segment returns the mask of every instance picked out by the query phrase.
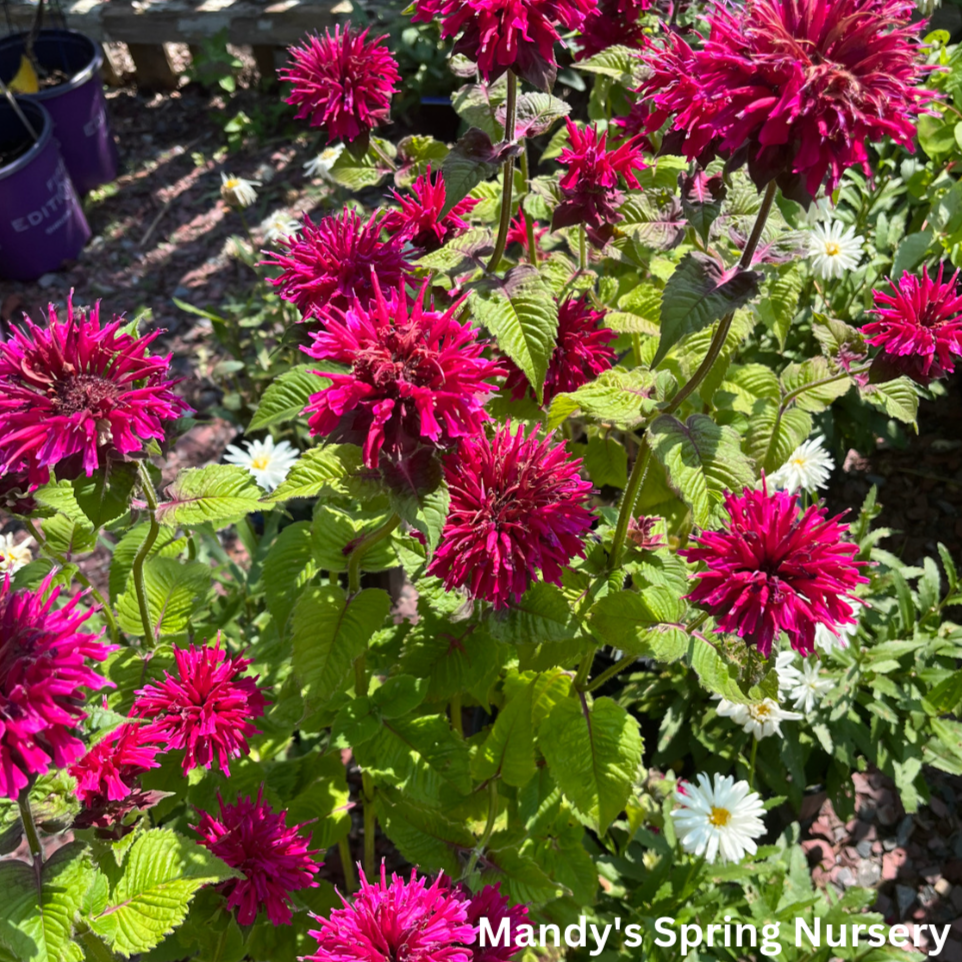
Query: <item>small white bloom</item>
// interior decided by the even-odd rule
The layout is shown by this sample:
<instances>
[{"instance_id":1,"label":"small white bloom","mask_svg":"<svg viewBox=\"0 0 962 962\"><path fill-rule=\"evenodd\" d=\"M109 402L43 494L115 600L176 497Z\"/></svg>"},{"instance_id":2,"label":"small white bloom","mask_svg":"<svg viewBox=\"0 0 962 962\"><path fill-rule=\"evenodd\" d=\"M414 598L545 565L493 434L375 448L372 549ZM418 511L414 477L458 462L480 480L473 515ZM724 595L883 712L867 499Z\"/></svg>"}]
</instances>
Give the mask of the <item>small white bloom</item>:
<instances>
[{"instance_id":1,"label":"small white bloom","mask_svg":"<svg viewBox=\"0 0 962 962\"><path fill-rule=\"evenodd\" d=\"M827 481L836 464L823 446L823 438L817 437L806 441L793 451L786 463L768 477L768 481L773 488L785 490L791 493L800 490L814 492L827 486Z\"/></svg>"},{"instance_id":2,"label":"small white bloom","mask_svg":"<svg viewBox=\"0 0 962 962\"><path fill-rule=\"evenodd\" d=\"M780 698L782 691L790 689L797 684L800 677L800 673L794 666L797 653L792 650L778 652L776 659L776 671L778 679Z\"/></svg>"},{"instance_id":3,"label":"small white bloom","mask_svg":"<svg viewBox=\"0 0 962 962\"><path fill-rule=\"evenodd\" d=\"M221 198L227 203L242 208L250 207L258 199L254 188L261 186L261 182L248 180L236 176L232 174L228 175L222 172Z\"/></svg>"},{"instance_id":4,"label":"small white bloom","mask_svg":"<svg viewBox=\"0 0 962 962\"><path fill-rule=\"evenodd\" d=\"M33 543L33 537L28 537L19 543L15 542L14 534L0 534L0 575L13 574L34 560L29 546Z\"/></svg>"},{"instance_id":5,"label":"small white bloom","mask_svg":"<svg viewBox=\"0 0 962 962\"><path fill-rule=\"evenodd\" d=\"M329 179L330 170L341 154L344 148L344 144L338 144L324 149L311 160L304 164L304 169L308 176Z\"/></svg>"},{"instance_id":6,"label":"small white bloom","mask_svg":"<svg viewBox=\"0 0 962 962\"><path fill-rule=\"evenodd\" d=\"M830 219L832 215L833 206L830 198L824 196L813 200L808 210L803 213L800 219L800 221L809 227L813 227L823 221Z\"/></svg>"},{"instance_id":7,"label":"small white bloom","mask_svg":"<svg viewBox=\"0 0 962 962\"><path fill-rule=\"evenodd\" d=\"M730 718L746 732L752 734L758 740L773 734L781 735L780 722L790 720L800 720L803 716L795 712L782 709L774 699L766 698L752 704L735 704L723 698L716 707L716 711L719 716Z\"/></svg>"},{"instance_id":8,"label":"small white bloom","mask_svg":"<svg viewBox=\"0 0 962 962\"><path fill-rule=\"evenodd\" d=\"M941 6L941 0L916 0L916 5L920 13L925 17L931 17L935 9Z\"/></svg>"},{"instance_id":9,"label":"small white bloom","mask_svg":"<svg viewBox=\"0 0 962 962\"><path fill-rule=\"evenodd\" d=\"M813 271L823 279L839 279L848 271L855 269L861 260L864 238L855 234L854 226L846 228L841 222L837 220L827 224L817 224L811 231L809 242Z\"/></svg>"},{"instance_id":10,"label":"small white bloom","mask_svg":"<svg viewBox=\"0 0 962 962\"><path fill-rule=\"evenodd\" d=\"M817 703L827 691L832 690L833 682L828 679L820 678L817 662L813 660L804 660L801 671L792 668L797 678L792 687L788 689L788 697L794 699L792 707L808 715L813 712Z\"/></svg>"},{"instance_id":11,"label":"small white bloom","mask_svg":"<svg viewBox=\"0 0 962 962\"><path fill-rule=\"evenodd\" d=\"M698 773L698 786L689 781L675 791L675 798L682 806L672 811L676 832L684 850L713 864L720 853L722 862L740 862L747 853L755 854L757 850L756 840L764 834L765 828L762 818L764 808L759 795L751 791L747 781L735 781L733 777L715 774L713 786L706 773Z\"/></svg>"},{"instance_id":12,"label":"small white bloom","mask_svg":"<svg viewBox=\"0 0 962 962\"><path fill-rule=\"evenodd\" d=\"M286 210L278 210L263 221L261 227L264 233L265 242L274 242L282 240L299 232L302 228L302 224L291 216Z\"/></svg>"},{"instance_id":13,"label":"small white bloom","mask_svg":"<svg viewBox=\"0 0 962 962\"><path fill-rule=\"evenodd\" d=\"M820 623L816 625L815 630L814 642L816 647L827 653L831 652L836 647L843 650L847 648L850 640L856 635L858 627L857 623L841 625L836 629L831 629ZM842 600L851 608L852 614L857 620L859 616L861 605L847 597Z\"/></svg>"},{"instance_id":14,"label":"small white bloom","mask_svg":"<svg viewBox=\"0 0 962 962\"><path fill-rule=\"evenodd\" d=\"M259 485L267 491L272 491L284 481L292 467L298 460L299 454L286 440L276 444L271 436L267 436L263 441L257 440L246 442L246 449L233 445L228 446L224 461L246 468L251 474Z\"/></svg>"}]
</instances>

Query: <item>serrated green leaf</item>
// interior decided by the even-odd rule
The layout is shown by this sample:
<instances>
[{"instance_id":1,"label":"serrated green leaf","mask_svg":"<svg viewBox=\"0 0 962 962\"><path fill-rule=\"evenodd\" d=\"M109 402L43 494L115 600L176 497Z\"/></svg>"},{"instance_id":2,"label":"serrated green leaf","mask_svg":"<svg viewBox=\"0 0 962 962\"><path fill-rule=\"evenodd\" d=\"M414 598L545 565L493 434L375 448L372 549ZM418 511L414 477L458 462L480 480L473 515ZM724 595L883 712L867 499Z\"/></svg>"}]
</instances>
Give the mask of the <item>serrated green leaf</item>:
<instances>
[{"instance_id":1,"label":"serrated green leaf","mask_svg":"<svg viewBox=\"0 0 962 962\"><path fill-rule=\"evenodd\" d=\"M197 561L185 561L152 555L144 564L144 579L153 638L184 633L193 618L202 616L204 603L211 584L211 569L207 564ZM116 609L119 624L126 633L141 637L144 632L136 591L130 581L125 591L118 599Z\"/></svg>"},{"instance_id":2,"label":"serrated green leaf","mask_svg":"<svg viewBox=\"0 0 962 962\"><path fill-rule=\"evenodd\" d=\"M361 538L383 526L387 519L387 514L379 512L349 511L335 506L319 505L315 512L312 528L313 557L319 569L331 572L347 572L351 547ZM391 539L387 538L373 545L364 553L361 563L361 570L371 572L385 570L397 566L397 557Z\"/></svg>"},{"instance_id":3,"label":"serrated green leaf","mask_svg":"<svg viewBox=\"0 0 962 962\"><path fill-rule=\"evenodd\" d=\"M318 570L313 558L311 526L308 522L297 522L282 529L265 558L261 576L265 591L265 601L281 635L295 603L303 588Z\"/></svg>"},{"instance_id":4,"label":"serrated green leaf","mask_svg":"<svg viewBox=\"0 0 962 962\"><path fill-rule=\"evenodd\" d=\"M246 469L230 465L212 465L208 467L184 470L165 491L165 500L156 508L156 518L161 524L171 527L179 525L188 527L211 523L218 527L225 527L244 518L247 514L261 510L260 499L262 492Z\"/></svg>"},{"instance_id":5,"label":"serrated green leaf","mask_svg":"<svg viewBox=\"0 0 962 962\"><path fill-rule=\"evenodd\" d=\"M452 107L469 126L480 129L493 141L500 141L503 137L503 126L496 118L497 108L504 103L507 93L507 83L503 77L490 84L466 84L455 92L452 99ZM445 174L446 187L448 182Z\"/></svg>"},{"instance_id":6,"label":"serrated green leaf","mask_svg":"<svg viewBox=\"0 0 962 962\"><path fill-rule=\"evenodd\" d=\"M793 402L797 408L810 413L821 413L834 401L846 393L855 381L843 371L835 371L826 358L819 356L805 361L800 364L790 364L781 375L781 381L786 394L790 393L794 395ZM843 375L836 380L837 373Z\"/></svg>"},{"instance_id":7,"label":"serrated green leaf","mask_svg":"<svg viewBox=\"0 0 962 962\"><path fill-rule=\"evenodd\" d=\"M498 617L490 621L488 627L492 635L501 641L513 644L524 644L565 641L577 637L580 628L561 589L554 585L536 581L521 598L509 602L505 611Z\"/></svg>"},{"instance_id":8,"label":"serrated green leaf","mask_svg":"<svg viewBox=\"0 0 962 962\"><path fill-rule=\"evenodd\" d=\"M781 413L779 403L766 399L758 400L753 407L745 439L745 449L758 468L770 474L787 461L795 449L808 438L812 430L812 419L808 413L793 407Z\"/></svg>"},{"instance_id":9,"label":"serrated green leaf","mask_svg":"<svg viewBox=\"0 0 962 962\"><path fill-rule=\"evenodd\" d=\"M414 804L398 792L383 788L378 794L378 815L387 835L406 859L426 871L443 871L455 878L463 868L459 855L473 847L477 840L464 825L449 818L436 808Z\"/></svg>"},{"instance_id":10,"label":"serrated green leaf","mask_svg":"<svg viewBox=\"0 0 962 962\"><path fill-rule=\"evenodd\" d=\"M640 592L630 591L612 592L598 600L588 614L591 630L602 642L632 655L652 657L661 662L679 661L688 653L689 637L681 623L686 606L670 589L655 585Z\"/></svg>"},{"instance_id":11,"label":"serrated green leaf","mask_svg":"<svg viewBox=\"0 0 962 962\"><path fill-rule=\"evenodd\" d=\"M644 68L637 55L637 51L627 46L613 45L588 58L572 64L576 69L608 77L628 88L637 87L644 78Z\"/></svg>"},{"instance_id":12,"label":"serrated green leaf","mask_svg":"<svg viewBox=\"0 0 962 962\"><path fill-rule=\"evenodd\" d=\"M634 427L653 411L658 403L655 394L655 374L650 371L639 369L628 372L618 367L604 372L596 379L573 392L561 393L553 398L549 407L547 426L548 430L553 430L578 411L597 420L625 428Z\"/></svg>"},{"instance_id":13,"label":"serrated green leaf","mask_svg":"<svg viewBox=\"0 0 962 962\"><path fill-rule=\"evenodd\" d=\"M599 488L606 485L623 488L627 485L627 452L624 446L615 438L607 434L589 437L584 457L584 464L593 483Z\"/></svg>"},{"instance_id":14,"label":"serrated green leaf","mask_svg":"<svg viewBox=\"0 0 962 962\"><path fill-rule=\"evenodd\" d=\"M515 139L539 136L548 132L556 121L569 115L571 108L567 102L550 94L539 91L525 91L517 97L515 127Z\"/></svg>"},{"instance_id":15,"label":"serrated green leaf","mask_svg":"<svg viewBox=\"0 0 962 962\"><path fill-rule=\"evenodd\" d=\"M330 380L312 372L314 365L300 365L281 375L268 386L248 427L248 432L259 430L295 418L303 412L311 395L330 385Z\"/></svg>"},{"instance_id":16,"label":"serrated green leaf","mask_svg":"<svg viewBox=\"0 0 962 962\"><path fill-rule=\"evenodd\" d=\"M608 698L598 698L588 710L578 698L568 698L557 703L539 729L538 744L559 787L580 813L599 834L603 834L625 806L641 760L643 745L637 722L624 708Z\"/></svg>"},{"instance_id":17,"label":"serrated green leaf","mask_svg":"<svg viewBox=\"0 0 962 962\"><path fill-rule=\"evenodd\" d=\"M533 698L535 674L531 672L521 674L511 670L504 681L504 702L486 738L479 747L472 761L472 776L481 782L500 774L506 784L522 788L536 773L533 715Z\"/></svg>"},{"instance_id":18,"label":"serrated green leaf","mask_svg":"<svg viewBox=\"0 0 962 962\"><path fill-rule=\"evenodd\" d=\"M115 601L127 589L134 559L145 539L150 527L149 523L144 522L127 531L115 547L111 559L109 578L109 592L111 600ZM186 537L178 537L172 531L161 531L148 556L175 557L185 550L188 544Z\"/></svg>"},{"instance_id":19,"label":"serrated green leaf","mask_svg":"<svg viewBox=\"0 0 962 962\"><path fill-rule=\"evenodd\" d=\"M714 519L721 517L721 505L726 491L739 491L745 486L752 486L755 480L751 465L740 449L740 437L733 429L715 424L707 415L695 414L684 423L671 416L663 415L655 420L649 429L653 453L664 466L671 482L679 489L687 504L691 506L695 523L704 528L710 527Z\"/></svg>"},{"instance_id":20,"label":"serrated green leaf","mask_svg":"<svg viewBox=\"0 0 962 962\"><path fill-rule=\"evenodd\" d=\"M130 495L137 477L137 469L135 464L107 459L89 478L83 475L72 482L77 504L94 528L98 529L126 513L129 507Z\"/></svg>"},{"instance_id":21,"label":"serrated green leaf","mask_svg":"<svg viewBox=\"0 0 962 962\"><path fill-rule=\"evenodd\" d=\"M378 708L383 718L392 719L408 714L423 702L428 692L428 680L404 674L392 676L373 692L373 702Z\"/></svg>"},{"instance_id":22,"label":"serrated green leaf","mask_svg":"<svg viewBox=\"0 0 962 962\"><path fill-rule=\"evenodd\" d=\"M355 659L364 653L372 636L382 625L390 610L390 597L382 589L365 589L349 600L343 589L336 585L310 586L298 597L292 616L293 668L302 685L305 700L319 705L331 697L347 677Z\"/></svg>"},{"instance_id":23,"label":"serrated green leaf","mask_svg":"<svg viewBox=\"0 0 962 962\"><path fill-rule=\"evenodd\" d=\"M51 482L37 489L32 495L38 503L57 512L55 516L43 519L41 523L45 541L51 549L64 556L92 551L96 543L96 534L94 527L77 502L76 493L71 482L63 480L58 482Z\"/></svg>"},{"instance_id":24,"label":"serrated green leaf","mask_svg":"<svg viewBox=\"0 0 962 962\"><path fill-rule=\"evenodd\" d=\"M445 158L441 167L446 192L444 205L438 216L443 217L478 184L497 173L497 168L491 135L478 127L470 127L466 133L460 138Z\"/></svg>"},{"instance_id":25,"label":"serrated green leaf","mask_svg":"<svg viewBox=\"0 0 962 962\"><path fill-rule=\"evenodd\" d=\"M799 265L795 263L779 267L773 277L766 282L762 289L762 296L758 304L758 314L760 319L778 339L780 349L784 349L786 338L799 307L799 300L805 280L804 275Z\"/></svg>"},{"instance_id":26,"label":"serrated green leaf","mask_svg":"<svg viewBox=\"0 0 962 962\"><path fill-rule=\"evenodd\" d=\"M123 862L122 871L111 887L107 904L89 923L92 930L104 939L111 949L126 956L150 950L184 921L193 895L201 887L239 875L200 845L181 836L169 829L158 828L142 833L131 845Z\"/></svg>"},{"instance_id":27,"label":"serrated green leaf","mask_svg":"<svg viewBox=\"0 0 962 962\"><path fill-rule=\"evenodd\" d=\"M442 480L434 490L417 495L409 491L399 491L392 489L390 494L392 506L401 518L422 534L427 541L429 559L437 547L447 518L450 502L450 494L446 483Z\"/></svg>"},{"instance_id":28,"label":"serrated green leaf","mask_svg":"<svg viewBox=\"0 0 962 962\"><path fill-rule=\"evenodd\" d=\"M903 376L887 382L867 386L860 389L861 396L867 401L903 423L910 424L917 428L917 418L919 402L918 388L910 378Z\"/></svg>"},{"instance_id":29,"label":"serrated green leaf","mask_svg":"<svg viewBox=\"0 0 962 962\"><path fill-rule=\"evenodd\" d=\"M361 447L349 444L333 444L307 450L294 465L285 480L266 500L273 502L285 501L294 498L312 498L323 494L347 496L361 495L376 485L376 473L364 468Z\"/></svg>"}]
</instances>

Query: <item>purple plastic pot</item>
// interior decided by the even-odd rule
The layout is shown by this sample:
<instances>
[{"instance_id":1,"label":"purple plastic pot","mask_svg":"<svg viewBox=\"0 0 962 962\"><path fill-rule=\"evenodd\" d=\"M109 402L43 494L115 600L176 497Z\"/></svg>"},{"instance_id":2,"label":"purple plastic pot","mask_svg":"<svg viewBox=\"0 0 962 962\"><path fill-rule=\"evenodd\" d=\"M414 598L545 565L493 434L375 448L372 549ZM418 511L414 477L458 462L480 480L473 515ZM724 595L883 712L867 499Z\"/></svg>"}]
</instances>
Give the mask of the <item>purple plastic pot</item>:
<instances>
[{"instance_id":1,"label":"purple plastic pot","mask_svg":"<svg viewBox=\"0 0 962 962\"><path fill-rule=\"evenodd\" d=\"M72 79L64 83L25 97L43 104L53 120L55 137L77 191L83 194L97 186L115 180L118 170L118 154L107 117L106 104L100 72L104 57L101 48L86 36L72 31L51 29L41 31L34 44L34 55L40 65L49 70L61 70ZM22 33L0 38L0 76L8 83L17 74L27 35Z\"/></svg>"},{"instance_id":2,"label":"purple plastic pot","mask_svg":"<svg viewBox=\"0 0 962 962\"><path fill-rule=\"evenodd\" d=\"M40 104L17 98L20 108L39 138L28 151L0 169L0 277L15 280L31 280L58 268L64 259L75 259L91 235L75 189L53 136L53 123L48 113ZM0 96L0 148L7 150L30 140L30 135L8 101Z\"/></svg>"}]
</instances>

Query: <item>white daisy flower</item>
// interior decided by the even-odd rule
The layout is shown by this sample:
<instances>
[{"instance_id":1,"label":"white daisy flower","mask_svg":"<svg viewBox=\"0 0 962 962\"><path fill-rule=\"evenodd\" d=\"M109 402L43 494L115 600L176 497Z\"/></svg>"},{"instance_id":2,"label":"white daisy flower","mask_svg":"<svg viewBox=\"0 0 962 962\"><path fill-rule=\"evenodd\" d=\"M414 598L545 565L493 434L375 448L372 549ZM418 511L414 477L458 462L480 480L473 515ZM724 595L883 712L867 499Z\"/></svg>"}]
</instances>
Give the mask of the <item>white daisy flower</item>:
<instances>
[{"instance_id":1,"label":"white daisy flower","mask_svg":"<svg viewBox=\"0 0 962 962\"><path fill-rule=\"evenodd\" d=\"M807 211L802 214L800 221L809 227L813 227L823 221L830 219L832 215L833 206L830 198L822 196L813 201Z\"/></svg>"},{"instance_id":2,"label":"white daisy flower","mask_svg":"<svg viewBox=\"0 0 962 962\"><path fill-rule=\"evenodd\" d=\"M684 850L713 864L720 853L722 862L740 862L747 853L755 854L757 848L756 841L766 832L762 817L764 810L759 794L752 792L747 781L735 781L733 777L715 774L713 786L706 773L699 773L697 777L698 785L688 782L675 790L675 798L682 806L672 811L676 832Z\"/></svg>"},{"instance_id":3,"label":"white daisy flower","mask_svg":"<svg viewBox=\"0 0 962 962\"><path fill-rule=\"evenodd\" d=\"M793 492L801 490L813 492L826 487L829 476L836 464L824 447L822 437L816 437L806 441L793 451L786 463L768 477L768 482L775 488Z\"/></svg>"},{"instance_id":4,"label":"white daisy flower","mask_svg":"<svg viewBox=\"0 0 962 962\"><path fill-rule=\"evenodd\" d=\"M808 716L813 712L818 702L833 687L833 683L830 679L820 678L817 662L813 660L803 660L802 670L792 669L797 677L794 683L788 690L788 697L793 700L793 707Z\"/></svg>"},{"instance_id":5,"label":"white daisy flower","mask_svg":"<svg viewBox=\"0 0 962 962\"><path fill-rule=\"evenodd\" d=\"M746 732L751 734L758 740L773 734L781 735L780 722L790 720L800 720L803 716L795 712L782 709L775 699L766 698L752 704L736 704L722 698L716 707L716 713L720 716L730 718Z\"/></svg>"},{"instance_id":6,"label":"white daisy flower","mask_svg":"<svg viewBox=\"0 0 962 962\"><path fill-rule=\"evenodd\" d=\"M34 560L30 546L34 540L31 536L18 543L16 542L13 533L0 534L0 574L5 575L14 573Z\"/></svg>"},{"instance_id":7,"label":"white daisy flower","mask_svg":"<svg viewBox=\"0 0 962 962\"><path fill-rule=\"evenodd\" d=\"M344 144L338 144L333 146L326 148L309 161L303 165L305 171L308 176L328 179L332 167L340 156L344 148Z\"/></svg>"},{"instance_id":8,"label":"white daisy flower","mask_svg":"<svg viewBox=\"0 0 962 962\"><path fill-rule=\"evenodd\" d=\"M848 647L850 640L854 638L858 629L858 623L841 625L833 630L820 623L815 626L814 642L816 647L827 653L831 652L835 647L844 650ZM857 602L845 597L843 601L851 608L852 614L856 619L859 617L861 605Z\"/></svg>"},{"instance_id":9,"label":"white daisy flower","mask_svg":"<svg viewBox=\"0 0 962 962\"><path fill-rule=\"evenodd\" d=\"M778 652L776 659L776 671L778 679L780 698L782 691L790 689L797 684L800 677L800 673L794 666L797 653L792 650Z\"/></svg>"},{"instance_id":10,"label":"white daisy flower","mask_svg":"<svg viewBox=\"0 0 962 962\"><path fill-rule=\"evenodd\" d=\"M292 217L286 210L278 210L263 221L261 227L264 233L264 240L269 243L283 240L299 232L302 228L302 223Z\"/></svg>"},{"instance_id":11,"label":"white daisy flower","mask_svg":"<svg viewBox=\"0 0 962 962\"><path fill-rule=\"evenodd\" d=\"M817 224L811 231L809 241L810 254L814 272L823 279L839 279L848 271L855 269L861 261L864 237L855 234L854 226L846 228L842 222L837 220L826 224Z\"/></svg>"},{"instance_id":12,"label":"white daisy flower","mask_svg":"<svg viewBox=\"0 0 962 962\"><path fill-rule=\"evenodd\" d=\"M246 449L235 445L228 446L224 461L247 469L259 485L267 491L272 491L284 481L292 467L298 460L299 454L286 440L276 444L269 434L263 441L257 440L246 442Z\"/></svg>"},{"instance_id":13,"label":"white daisy flower","mask_svg":"<svg viewBox=\"0 0 962 962\"><path fill-rule=\"evenodd\" d=\"M227 203L240 208L250 207L258 199L254 188L261 186L261 182L243 179L232 174L221 173L222 178L221 197Z\"/></svg>"}]
</instances>

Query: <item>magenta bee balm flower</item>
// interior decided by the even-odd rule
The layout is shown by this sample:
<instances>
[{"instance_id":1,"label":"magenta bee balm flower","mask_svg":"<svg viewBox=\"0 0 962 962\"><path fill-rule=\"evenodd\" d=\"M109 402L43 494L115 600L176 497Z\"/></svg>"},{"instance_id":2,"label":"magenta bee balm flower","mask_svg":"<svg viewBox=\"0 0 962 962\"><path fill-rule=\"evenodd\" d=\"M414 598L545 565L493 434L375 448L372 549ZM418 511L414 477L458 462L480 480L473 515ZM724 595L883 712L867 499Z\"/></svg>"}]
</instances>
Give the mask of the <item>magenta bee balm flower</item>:
<instances>
[{"instance_id":1,"label":"magenta bee balm flower","mask_svg":"<svg viewBox=\"0 0 962 962\"><path fill-rule=\"evenodd\" d=\"M511 937L506 944L489 944L482 946L478 936L472 945L473 955L472 962L508 962L515 957L522 947L517 944L517 926L528 922L528 908L523 905L511 905L509 899L500 892L500 883L486 886L474 895L465 889L461 889L467 902L467 921L478 931L481 919L486 919L492 931L498 932L503 919L508 918Z\"/></svg>"},{"instance_id":2,"label":"magenta bee balm flower","mask_svg":"<svg viewBox=\"0 0 962 962\"><path fill-rule=\"evenodd\" d=\"M165 438L164 423L190 412L188 405L171 390L175 382L167 378L170 357L151 356L146 350L159 331L139 338L122 331L120 318L101 328L98 305L88 313L74 309L69 299L66 320L61 322L53 305L49 309L49 327L41 328L28 321L24 330L14 329L8 342L0 342L0 474L27 469L32 485L47 483L50 467L61 465L67 458L77 462L66 473L92 475L110 452L122 457L142 451L145 440Z\"/></svg>"},{"instance_id":3,"label":"magenta bee balm flower","mask_svg":"<svg viewBox=\"0 0 962 962\"><path fill-rule=\"evenodd\" d=\"M145 736L162 744L165 750L185 749L183 768L185 774L195 767L211 768L215 760L224 774L230 776L229 759L239 757L250 752L247 739L258 732L251 720L263 715L266 701L257 684L257 677L243 676L251 660L222 651L218 645L174 649L177 677L165 671L163 681L148 684L138 691L130 714L151 721L145 728Z\"/></svg>"},{"instance_id":4,"label":"magenta bee balm flower","mask_svg":"<svg viewBox=\"0 0 962 962\"><path fill-rule=\"evenodd\" d=\"M904 0L750 0L742 5L716 3L708 15L710 34L701 51L691 51L682 40L671 37L665 50L654 48L645 59L654 72L641 89L653 101L649 130L657 130L668 116L674 116L673 131L666 140L691 159L745 153L751 177L760 188L775 178L784 191L801 199L815 196L823 183L832 191L847 167L859 166L869 175L867 145L890 136L896 143L914 150L915 119L924 109L932 94L919 88L924 70L917 41L918 27L909 22L916 6Z\"/></svg>"},{"instance_id":5,"label":"magenta bee balm flower","mask_svg":"<svg viewBox=\"0 0 962 962\"><path fill-rule=\"evenodd\" d=\"M607 346L618 337L615 332L600 326L606 312L592 310L586 294L579 298L566 300L559 306L557 342L548 366L543 389L545 406L556 394L576 390L613 366L618 355ZM533 391L522 371L510 359L507 363L509 371L504 387L517 400L528 394L533 397Z\"/></svg>"},{"instance_id":6,"label":"magenta bee balm flower","mask_svg":"<svg viewBox=\"0 0 962 962\"><path fill-rule=\"evenodd\" d=\"M631 188L640 188L634 172L646 169L641 150L634 139L626 141L610 152L607 147L607 132L600 134L595 126L588 126L582 130L566 118L569 141L557 160L569 168L560 181L562 202L555 210L551 229L574 226L584 223L589 237L596 246L603 247L614 233L613 224L623 217L617 209L625 199L619 187L619 174Z\"/></svg>"},{"instance_id":7,"label":"magenta bee balm flower","mask_svg":"<svg viewBox=\"0 0 962 962\"><path fill-rule=\"evenodd\" d=\"M0 795L15 799L33 775L44 773L51 764L63 769L84 754L84 744L76 735L77 724L87 716L82 709L85 688L93 692L109 684L86 664L87 659L103 662L115 647L100 643L100 636L83 632L79 628L95 611L78 609L84 594L75 594L63 607L55 607L62 588L51 587L54 574L49 574L36 591L12 591L9 574L0 585Z\"/></svg>"},{"instance_id":8,"label":"magenta bee balm flower","mask_svg":"<svg viewBox=\"0 0 962 962\"><path fill-rule=\"evenodd\" d=\"M240 925L253 924L260 908L265 908L272 925L289 925L292 918L290 893L305 888L318 886L313 877L323 864L312 858L318 851L309 849L310 839L300 834L306 825L287 826L285 812L274 812L262 798L263 787L254 802L249 796L229 806L218 794L221 819L200 811L200 821L193 829L201 836L203 845L224 862L242 873L243 877L222 882L217 888L227 899L228 907L237 909L237 920Z\"/></svg>"},{"instance_id":9,"label":"magenta bee balm flower","mask_svg":"<svg viewBox=\"0 0 962 962\"><path fill-rule=\"evenodd\" d=\"M331 382L331 386L313 395L307 408L311 433L363 446L365 465L376 469L381 451L393 458L409 454L422 444L446 448L459 438L478 434L488 416L482 407L493 390L487 379L504 374L506 369L481 357L484 347L471 323L458 321L463 299L442 312L424 309L426 282L412 306L401 286L386 301L374 277L375 301L367 306L358 301L348 310L324 313L324 330L313 335L314 343L304 351L316 359L333 361L351 367L348 373L321 371Z\"/></svg>"},{"instance_id":10,"label":"magenta bee balm flower","mask_svg":"<svg viewBox=\"0 0 962 962\"><path fill-rule=\"evenodd\" d=\"M396 62L384 43L385 36L368 41L368 30L353 30L348 23L344 28L335 25L333 36L328 29L323 36L308 36L302 46L289 48L292 65L279 71L280 76L293 85L287 103L298 106L297 118L308 118L311 126L324 128L330 139L349 142L366 135L375 127L389 120L391 99L400 80Z\"/></svg>"},{"instance_id":11,"label":"magenta bee balm flower","mask_svg":"<svg viewBox=\"0 0 962 962\"><path fill-rule=\"evenodd\" d=\"M282 298L295 304L307 320L317 312L329 307L349 308L355 297L366 306L374 299L373 271L385 287L396 287L412 270L401 250L403 238L397 237L385 242L380 241L381 225L378 212L365 222L355 211L346 208L338 215L325 217L316 225L305 215L302 234L284 239L286 253L271 253L265 264L283 268L280 276L271 280Z\"/></svg>"},{"instance_id":12,"label":"magenta bee balm flower","mask_svg":"<svg viewBox=\"0 0 962 962\"><path fill-rule=\"evenodd\" d=\"M856 586L869 580L859 573L865 563L853 560L859 548L841 537L849 528L836 517L828 520L826 508L813 505L801 511L797 494L780 491L769 493L764 487L760 490L745 489L740 497L729 493L724 501L730 520L726 530L703 532L692 539L699 545L679 552L691 562L703 562L707 569L696 573L697 585L687 597L716 617L718 631L738 634L767 658L779 631L785 631L793 649L806 656L814 651L815 627L820 624L833 631L854 621L849 601Z\"/></svg>"},{"instance_id":13,"label":"magenta bee balm flower","mask_svg":"<svg viewBox=\"0 0 962 962\"><path fill-rule=\"evenodd\" d=\"M440 171L432 175L430 164L425 173L417 177L411 186L409 195L402 195L392 191L395 199L400 205L401 210L388 210L380 224L388 233L397 234L410 242L412 246L423 252L429 252L441 247L445 240L469 229L469 224L463 220L481 201L467 197L459 201L442 219L441 214L446 198L446 193L443 176Z\"/></svg>"},{"instance_id":14,"label":"magenta bee balm flower","mask_svg":"<svg viewBox=\"0 0 962 962\"><path fill-rule=\"evenodd\" d=\"M99 808L110 802L120 801L128 797L135 788L140 775L151 769L159 767L156 756L161 750L160 746L152 742L151 735L144 726L128 722L119 726L90 748L85 755L69 768L69 772L77 781L76 794L86 807Z\"/></svg>"},{"instance_id":15,"label":"magenta bee balm flower","mask_svg":"<svg viewBox=\"0 0 962 962\"><path fill-rule=\"evenodd\" d=\"M499 429L491 440L483 434L462 439L456 452L446 458L445 472L450 494L450 506L440 545L427 572L441 578L448 590L462 589L501 608L522 595L539 574L545 582L560 584L562 570L573 557L584 555L583 540L595 517L586 506L592 487L578 475L581 460L569 460L563 442L552 446L551 436L539 441L535 436L525 437L522 426L513 435L508 425Z\"/></svg>"},{"instance_id":16,"label":"magenta bee balm flower","mask_svg":"<svg viewBox=\"0 0 962 962\"><path fill-rule=\"evenodd\" d=\"M495 80L510 69L540 89L547 90L552 86L557 69L554 54L554 43L560 39L559 26L569 30L579 29L587 15L596 9L598 0L416 0L415 22L428 22L440 16L442 37L460 36L453 50L477 63L480 74L487 81Z\"/></svg>"},{"instance_id":17,"label":"magenta bee balm flower","mask_svg":"<svg viewBox=\"0 0 962 962\"><path fill-rule=\"evenodd\" d=\"M587 59L614 45L640 48L646 46L646 36L640 20L641 14L651 6L651 0L600 0L598 8L589 14L584 21L578 41L580 49L577 55L578 60Z\"/></svg>"},{"instance_id":18,"label":"magenta bee balm flower","mask_svg":"<svg viewBox=\"0 0 962 962\"><path fill-rule=\"evenodd\" d=\"M878 318L861 327L868 343L881 348L883 358L897 371L908 375L923 384L951 373L955 370L954 357L962 357L962 299L957 288L958 270L943 283L944 265L940 265L937 277L930 278L927 267L919 278L905 272L897 284L889 279L891 292L873 291L875 309L871 312Z\"/></svg>"}]
</instances>

